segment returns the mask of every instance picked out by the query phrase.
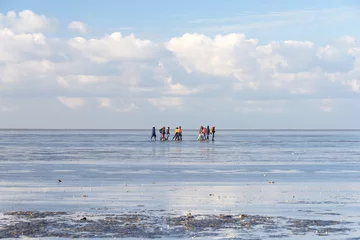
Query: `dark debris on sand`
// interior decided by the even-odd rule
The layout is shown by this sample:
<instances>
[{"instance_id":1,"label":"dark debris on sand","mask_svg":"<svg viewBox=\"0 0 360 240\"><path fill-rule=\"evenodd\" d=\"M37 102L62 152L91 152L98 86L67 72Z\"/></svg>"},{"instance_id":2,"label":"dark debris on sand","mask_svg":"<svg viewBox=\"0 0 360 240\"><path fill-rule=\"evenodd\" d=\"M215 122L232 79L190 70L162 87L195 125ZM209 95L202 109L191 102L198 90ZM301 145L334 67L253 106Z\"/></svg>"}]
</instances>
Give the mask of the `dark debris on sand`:
<instances>
[{"instance_id":1,"label":"dark debris on sand","mask_svg":"<svg viewBox=\"0 0 360 240\"><path fill-rule=\"evenodd\" d=\"M194 215L188 214L184 216L164 215L131 214L111 215L93 215L77 217L69 213L63 212L9 212L3 215L13 216L0 230L0 238L39 237L87 238L94 238L113 237L124 238L128 237L139 238L159 238L168 236L173 237L204 237L219 236L223 235L225 230L234 229L238 233L237 237L248 237L261 231L269 238L279 238L288 237L291 235L303 235L316 233L319 236L339 233L343 234L352 230L343 226L349 222L317 220L309 220L285 218L281 217L270 217L254 215Z\"/></svg>"}]
</instances>

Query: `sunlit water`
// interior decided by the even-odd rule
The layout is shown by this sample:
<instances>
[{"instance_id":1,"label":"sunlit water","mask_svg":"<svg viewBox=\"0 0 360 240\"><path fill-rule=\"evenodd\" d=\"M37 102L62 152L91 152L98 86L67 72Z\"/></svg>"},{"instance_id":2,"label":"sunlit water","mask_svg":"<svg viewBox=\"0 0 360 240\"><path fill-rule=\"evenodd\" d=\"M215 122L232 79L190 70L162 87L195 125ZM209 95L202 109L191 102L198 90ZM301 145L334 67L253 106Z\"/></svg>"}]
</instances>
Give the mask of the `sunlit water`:
<instances>
[{"instance_id":1,"label":"sunlit water","mask_svg":"<svg viewBox=\"0 0 360 240\"><path fill-rule=\"evenodd\" d=\"M149 142L150 131L99 130L95 131L27 131L13 130L0 132L0 220L4 212L21 211L60 211L90 215L103 214L121 214L129 212L153 212L177 214L244 214L303 219L350 221L352 230L343 235L337 235L330 239L349 239L360 236L360 160L360 131L217 131L214 142L197 142L197 131L184 130L183 142ZM8 224L3 217L0 226ZM307 235L306 240L317 236Z\"/></svg>"}]
</instances>

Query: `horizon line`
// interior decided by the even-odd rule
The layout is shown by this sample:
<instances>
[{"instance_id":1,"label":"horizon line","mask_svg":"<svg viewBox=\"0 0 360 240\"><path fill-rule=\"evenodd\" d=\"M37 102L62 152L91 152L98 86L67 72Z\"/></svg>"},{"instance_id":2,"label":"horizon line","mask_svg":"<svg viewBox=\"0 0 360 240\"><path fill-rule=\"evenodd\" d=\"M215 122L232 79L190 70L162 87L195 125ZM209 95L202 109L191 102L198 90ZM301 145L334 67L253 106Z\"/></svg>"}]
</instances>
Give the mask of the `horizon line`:
<instances>
[{"instance_id":1,"label":"horizon line","mask_svg":"<svg viewBox=\"0 0 360 240\"><path fill-rule=\"evenodd\" d=\"M18 130L28 131L32 131L36 130L43 131L132 131L130 130L139 131L149 131L152 129L150 128L0 128L0 131ZM220 131L360 131L360 128L220 128ZM183 128L183 130L198 130L198 128ZM219 131L219 129L216 130Z\"/></svg>"}]
</instances>

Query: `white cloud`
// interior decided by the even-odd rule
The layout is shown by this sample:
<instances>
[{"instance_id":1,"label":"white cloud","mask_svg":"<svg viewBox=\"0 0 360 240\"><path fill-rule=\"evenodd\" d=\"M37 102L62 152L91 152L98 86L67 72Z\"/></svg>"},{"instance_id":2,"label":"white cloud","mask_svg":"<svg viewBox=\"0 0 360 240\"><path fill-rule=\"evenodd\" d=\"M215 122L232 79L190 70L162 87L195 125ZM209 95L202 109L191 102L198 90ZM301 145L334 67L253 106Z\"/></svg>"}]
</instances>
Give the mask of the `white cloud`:
<instances>
[{"instance_id":1,"label":"white cloud","mask_svg":"<svg viewBox=\"0 0 360 240\"><path fill-rule=\"evenodd\" d=\"M47 60L43 60L41 61L24 61L20 63L8 64L2 67L0 65L0 82L7 83L15 83L19 81L25 82L31 80L35 82L41 81L44 78L52 74L55 69L53 63ZM35 79L29 79L32 75Z\"/></svg>"},{"instance_id":2,"label":"white cloud","mask_svg":"<svg viewBox=\"0 0 360 240\"><path fill-rule=\"evenodd\" d=\"M155 57L156 49L156 45L148 40L142 40L137 38L133 35L127 36L124 37L120 32L115 32L100 39L87 39L80 37L72 38L68 43L71 47L77 50L86 58L98 63L107 63L112 61L116 61L130 59L146 59Z\"/></svg>"},{"instance_id":3,"label":"white cloud","mask_svg":"<svg viewBox=\"0 0 360 240\"><path fill-rule=\"evenodd\" d=\"M160 98L149 98L148 101L154 106L160 109L161 110L165 110L170 108L175 109L180 109L184 103L182 98L176 97L162 97Z\"/></svg>"},{"instance_id":4,"label":"white cloud","mask_svg":"<svg viewBox=\"0 0 360 240\"><path fill-rule=\"evenodd\" d=\"M5 28L9 28L13 31L19 33L24 33L39 32L49 30L53 27L55 20L50 19L43 15L38 15L30 10L24 10L18 13L13 11L9 11L6 15L0 14L0 27Z\"/></svg>"},{"instance_id":5,"label":"white cloud","mask_svg":"<svg viewBox=\"0 0 360 240\"><path fill-rule=\"evenodd\" d=\"M163 93L169 95L186 95L195 94L200 92L200 89L196 88L189 88L179 83L173 83L173 81L172 77L170 77L166 79L166 82L168 85Z\"/></svg>"},{"instance_id":6,"label":"white cloud","mask_svg":"<svg viewBox=\"0 0 360 240\"><path fill-rule=\"evenodd\" d=\"M99 102L99 107L102 108L109 108L111 106L111 102L112 102L110 98L97 98L97 99Z\"/></svg>"},{"instance_id":7,"label":"white cloud","mask_svg":"<svg viewBox=\"0 0 360 240\"><path fill-rule=\"evenodd\" d=\"M232 34L223 36L219 35L212 39L204 35L198 34L185 34L179 38L172 38L165 46L176 55L180 62L189 72L196 71L212 74L219 76L232 76L237 77L238 75L250 70L254 66L253 64L255 59L249 54L256 46L258 40L252 39L246 39L244 34Z\"/></svg>"},{"instance_id":8,"label":"white cloud","mask_svg":"<svg viewBox=\"0 0 360 240\"><path fill-rule=\"evenodd\" d=\"M291 94L302 95L316 94L322 87L330 82L338 82L338 84L350 84L356 92L356 82L352 81L347 83L343 82L349 81L360 73L360 54L358 54L356 42L352 37L348 36L334 40L333 45L317 46L309 41L294 41L272 42L266 45L259 45L257 39L246 39L245 35L240 34L218 35L212 38L199 34L185 34L181 37L173 38L166 44L167 49L173 52L185 70L190 73L198 72L209 75L220 77L231 85L233 90L245 91L246 89L253 90L266 89L270 90L285 89Z\"/></svg>"},{"instance_id":9,"label":"white cloud","mask_svg":"<svg viewBox=\"0 0 360 240\"><path fill-rule=\"evenodd\" d=\"M0 40L1 44L0 53L0 62L6 63L19 62L27 59L31 60L42 57L42 58L49 57L52 51L47 44L46 39L43 33L24 33L16 34L11 30L6 28L0 29Z\"/></svg>"},{"instance_id":10,"label":"white cloud","mask_svg":"<svg viewBox=\"0 0 360 240\"><path fill-rule=\"evenodd\" d=\"M348 84L354 92L360 92L360 81L355 79L351 79L353 80L350 80L347 82Z\"/></svg>"},{"instance_id":11,"label":"white cloud","mask_svg":"<svg viewBox=\"0 0 360 240\"><path fill-rule=\"evenodd\" d=\"M0 95L10 99L55 98L68 108L77 109L85 105L97 112L104 108L110 114L117 112L121 115L141 109L138 114L147 114L148 109L141 107L149 105L161 110L174 111L172 115L177 114L179 109L184 109L195 115L199 105L219 111L219 117L236 111L242 114L253 112L264 113L277 113L286 111L285 104L273 100L289 101L296 99L315 99L315 107L328 112L333 111L337 98L358 97L360 92L360 47L355 38L347 35L319 45L314 42L305 40L301 41L291 40L262 43L261 39L248 38L243 34L236 33L212 36L195 33L189 33L171 38L166 42L157 42L133 35L125 36L118 32L111 33L102 37L90 36L86 38L79 37L68 40L62 38L50 37L42 31L47 30L49 25L40 24L42 20L52 22L48 19L31 12L22 16L10 13L1 16L0 23ZM31 19L31 13L35 20L36 25L28 25L21 29L17 24L24 18ZM325 96L332 96L332 102L321 101ZM255 102L239 102L239 100L259 100ZM142 115L145 120L152 116ZM17 109L16 104L9 104ZM222 103L226 100L226 106Z\"/></svg>"},{"instance_id":12,"label":"white cloud","mask_svg":"<svg viewBox=\"0 0 360 240\"><path fill-rule=\"evenodd\" d=\"M63 97L61 96L57 98L61 103L69 108L74 109L80 108L85 105L85 100L83 98L69 97Z\"/></svg>"},{"instance_id":13,"label":"white cloud","mask_svg":"<svg viewBox=\"0 0 360 240\"><path fill-rule=\"evenodd\" d=\"M77 21L73 21L69 24L68 25L68 29L75 32L80 32L78 33L84 34L88 33L88 29L87 25L81 22Z\"/></svg>"},{"instance_id":14,"label":"white cloud","mask_svg":"<svg viewBox=\"0 0 360 240\"><path fill-rule=\"evenodd\" d=\"M70 83L74 84L78 84L83 85L101 83L106 82L111 80L111 77L107 76L103 76L85 75L70 75L66 76L57 76L57 78L58 84L66 88L70 87Z\"/></svg>"},{"instance_id":15,"label":"white cloud","mask_svg":"<svg viewBox=\"0 0 360 240\"><path fill-rule=\"evenodd\" d=\"M118 107L114 110L117 112L126 113L138 110L139 109L141 109L134 103L130 103L128 106Z\"/></svg>"},{"instance_id":16,"label":"white cloud","mask_svg":"<svg viewBox=\"0 0 360 240\"><path fill-rule=\"evenodd\" d=\"M170 84L169 87L170 89L164 92L165 94L176 95L187 95L200 92L200 90L196 88L194 89L190 89L184 86L179 83L175 83L177 84Z\"/></svg>"},{"instance_id":17,"label":"white cloud","mask_svg":"<svg viewBox=\"0 0 360 240\"><path fill-rule=\"evenodd\" d=\"M184 68L189 72L195 71L216 76L233 78L232 85L234 89L245 89L247 88L255 90L259 88L261 79L268 82L272 76L276 87L283 87L284 83L295 77L293 76L280 81L278 77L284 74L290 75L297 73L281 73L282 70L289 72L293 71L312 70L311 65L311 60L314 56L314 44L310 42L287 41L281 42L274 42L264 46L258 46L258 40L254 39L246 39L245 35L241 34L231 34L223 36L219 35L212 39L204 35L194 34L186 34L179 38L172 38L165 46L175 54ZM305 73L296 77L308 78ZM297 90L300 86L295 86Z\"/></svg>"}]
</instances>

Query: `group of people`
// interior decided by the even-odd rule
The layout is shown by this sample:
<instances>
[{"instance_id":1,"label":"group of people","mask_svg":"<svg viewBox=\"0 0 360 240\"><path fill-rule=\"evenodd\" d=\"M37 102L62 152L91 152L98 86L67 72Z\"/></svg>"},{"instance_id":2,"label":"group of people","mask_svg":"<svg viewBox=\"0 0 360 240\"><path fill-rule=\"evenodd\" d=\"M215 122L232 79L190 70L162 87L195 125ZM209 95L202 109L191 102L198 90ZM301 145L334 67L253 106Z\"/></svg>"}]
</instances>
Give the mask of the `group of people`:
<instances>
[{"instance_id":1,"label":"group of people","mask_svg":"<svg viewBox=\"0 0 360 240\"><path fill-rule=\"evenodd\" d=\"M208 125L205 129L202 125L199 130L198 141L209 141L209 136L212 135L212 141L214 141L215 133L215 126L211 127L211 129ZM159 129L160 135L161 133L160 141L165 141L169 140L170 134L170 127L167 127L167 129L164 125L163 127ZM174 135L172 139L172 141L182 141L182 131L181 126L174 128ZM156 142L156 131L155 124L152 128L152 134L150 140L155 140Z\"/></svg>"},{"instance_id":2,"label":"group of people","mask_svg":"<svg viewBox=\"0 0 360 240\"><path fill-rule=\"evenodd\" d=\"M206 128L202 126L201 126L199 130L198 141L209 141L209 136L212 135L212 141L214 141L215 133L215 126L211 127L211 129L208 125Z\"/></svg>"},{"instance_id":3,"label":"group of people","mask_svg":"<svg viewBox=\"0 0 360 240\"><path fill-rule=\"evenodd\" d=\"M170 127L165 128L165 126L163 126L163 127L159 129L160 135L161 133L160 141L165 141L169 140L170 134ZM174 135L172 139L174 141L182 141L182 131L181 126L174 128ZM152 135L150 139L151 140L153 140L153 137L156 141L156 131L155 126L153 126L152 131Z\"/></svg>"}]
</instances>

